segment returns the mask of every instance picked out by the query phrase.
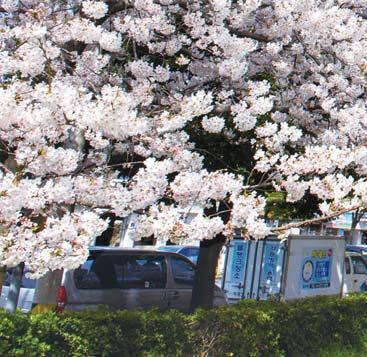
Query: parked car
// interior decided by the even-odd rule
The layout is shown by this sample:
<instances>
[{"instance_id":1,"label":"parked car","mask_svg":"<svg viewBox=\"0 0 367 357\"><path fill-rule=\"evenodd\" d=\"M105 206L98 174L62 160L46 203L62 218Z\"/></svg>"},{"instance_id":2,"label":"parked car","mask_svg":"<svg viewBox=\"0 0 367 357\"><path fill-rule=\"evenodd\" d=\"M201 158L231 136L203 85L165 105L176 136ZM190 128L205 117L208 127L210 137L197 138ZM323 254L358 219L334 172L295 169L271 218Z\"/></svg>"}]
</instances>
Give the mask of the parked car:
<instances>
[{"instance_id":1,"label":"parked car","mask_svg":"<svg viewBox=\"0 0 367 357\"><path fill-rule=\"evenodd\" d=\"M172 245L167 245L165 246L160 246L156 249L160 251L174 252L180 254L189 258L192 262L196 264L197 262L198 257L200 248L197 246L192 246Z\"/></svg>"},{"instance_id":2,"label":"parked car","mask_svg":"<svg viewBox=\"0 0 367 357\"><path fill-rule=\"evenodd\" d=\"M355 252L362 254L366 254L367 256L367 245L357 245L347 244L346 247L346 251Z\"/></svg>"},{"instance_id":3,"label":"parked car","mask_svg":"<svg viewBox=\"0 0 367 357\"><path fill-rule=\"evenodd\" d=\"M344 274L343 295L348 294L354 292L367 292L367 262L365 257L360 253L353 251L346 251L345 259L344 264Z\"/></svg>"},{"instance_id":4,"label":"parked car","mask_svg":"<svg viewBox=\"0 0 367 357\"><path fill-rule=\"evenodd\" d=\"M97 309L101 304L117 309L146 309L157 308L161 310L172 308L187 311L190 306L194 276L195 265L187 258L177 253L163 251L142 249L127 249L107 247L96 247L90 249L90 255L86 262L77 269L64 272L59 294L58 310L70 310ZM215 306L227 303L226 294L216 285L213 302Z\"/></svg>"},{"instance_id":5,"label":"parked car","mask_svg":"<svg viewBox=\"0 0 367 357\"><path fill-rule=\"evenodd\" d=\"M31 311L35 288L36 284L36 280L30 279L24 275L22 279L20 292L19 294L18 303L17 307L23 312L27 312ZM4 308L6 304L8 298L10 281L12 272L12 269L7 269L5 273L4 283L1 291L0 304L0 308ZM27 273L27 269L25 269L24 273Z\"/></svg>"}]
</instances>

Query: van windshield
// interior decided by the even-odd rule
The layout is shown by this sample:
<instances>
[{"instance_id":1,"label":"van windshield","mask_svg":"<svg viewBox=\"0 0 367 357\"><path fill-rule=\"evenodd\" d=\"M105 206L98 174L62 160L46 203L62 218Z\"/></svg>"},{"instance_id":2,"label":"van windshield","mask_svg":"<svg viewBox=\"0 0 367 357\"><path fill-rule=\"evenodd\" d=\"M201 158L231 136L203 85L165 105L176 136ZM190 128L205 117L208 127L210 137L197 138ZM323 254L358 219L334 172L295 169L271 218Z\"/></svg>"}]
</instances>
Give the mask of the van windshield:
<instances>
[{"instance_id":1,"label":"van windshield","mask_svg":"<svg viewBox=\"0 0 367 357\"><path fill-rule=\"evenodd\" d=\"M367 266L365 261L362 257L358 256L352 256L351 259L352 259L353 269L354 274L362 274L367 275Z\"/></svg>"}]
</instances>

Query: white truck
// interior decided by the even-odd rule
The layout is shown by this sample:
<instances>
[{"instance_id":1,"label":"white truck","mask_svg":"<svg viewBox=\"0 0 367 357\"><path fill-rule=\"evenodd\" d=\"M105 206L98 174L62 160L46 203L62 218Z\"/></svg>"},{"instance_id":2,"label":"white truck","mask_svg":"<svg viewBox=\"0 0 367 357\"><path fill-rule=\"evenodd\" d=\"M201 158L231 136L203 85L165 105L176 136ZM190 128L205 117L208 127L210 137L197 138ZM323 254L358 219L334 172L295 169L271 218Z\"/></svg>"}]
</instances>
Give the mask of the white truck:
<instances>
[{"instance_id":1,"label":"white truck","mask_svg":"<svg viewBox=\"0 0 367 357\"><path fill-rule=\"evenodd\" d=\"M362 248L359 253L357 249L352 249L355 251L352 251L347 247L348 250L346 251L344 265L344 274L343 291L343 295L355 292L367 292L367 255L365 255Z\"/></svg>"},{"instance_id":2,"label":"white truck","mask_svg":"<svg viewBox=\"0 0 367 357\"><path fill-rule=\"evenodd\" d=\"M343 237L331 236L290 236L286 242L274 239L267 239L263 241L247 241L239 239L235 239L228 245L222 286L226 291L230 302L234 302L240 299L267 299L272 296L288 301L314 296L329 295L336 296L347 295L354 292L367 292L367 246L346 245Z\"/></svg>"}]
</instances>

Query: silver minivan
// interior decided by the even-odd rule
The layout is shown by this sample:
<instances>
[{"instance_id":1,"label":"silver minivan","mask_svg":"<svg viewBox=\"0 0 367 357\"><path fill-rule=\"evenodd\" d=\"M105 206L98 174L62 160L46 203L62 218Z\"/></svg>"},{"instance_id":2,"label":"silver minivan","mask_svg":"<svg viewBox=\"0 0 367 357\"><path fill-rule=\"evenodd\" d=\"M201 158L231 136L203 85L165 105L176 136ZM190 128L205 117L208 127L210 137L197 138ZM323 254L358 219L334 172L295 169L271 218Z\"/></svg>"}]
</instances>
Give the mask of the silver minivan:
<instances>
[{"instance_id":1,"label":"silver minivan","mask_svg":"<svg viewBox=\"0 0 367 357\"><path fill-rule=\"evenodd\" d=\"M187 311L190 306L194 277L195 265L187 258L179 254L162 251L142 249L128 249L105 247L90 248L90 256L84 264L77 269L64 272L62 283L59 293L58 311L63 309L70 310L96 309L102 305L116 309L146 309L157 308L161 310L172 308ZM216 285L214 295L214 306L222 305L227 303L226 294Z\"/></svg>"}]
</instances>

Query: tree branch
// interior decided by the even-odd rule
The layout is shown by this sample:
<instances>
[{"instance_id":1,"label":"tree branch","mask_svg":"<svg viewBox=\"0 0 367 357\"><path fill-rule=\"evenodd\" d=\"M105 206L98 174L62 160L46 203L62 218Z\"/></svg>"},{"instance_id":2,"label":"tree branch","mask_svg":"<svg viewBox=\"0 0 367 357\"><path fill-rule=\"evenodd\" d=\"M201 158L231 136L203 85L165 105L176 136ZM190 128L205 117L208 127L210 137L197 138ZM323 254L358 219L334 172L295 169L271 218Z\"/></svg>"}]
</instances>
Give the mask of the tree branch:
<instances>
[{"instance_id":1,"label":"tree branch","mask_svg":"<svg viewBox=\"0 0 367 357\"><path fill-rule=\"evenodd\" d=\"M280 227L273 228L271 229L271 233L279 233L283 232L292 228L296 228L317 223L328 221L333 218L335 218L345 213L359 209L363 209L363 210L367 208L367 204L361 205L363 204L359 205L358 205L347 208L340 210L328 215L307 220L300 222L292 223L284 225Z\"/></svg>"},{"instance_id":2,"label":"tree branch","mask_svg":"<svg viewBox=\"0 0 367 357\"><path fill-rule=\"evenodd\" d=\"M250 38L260 42L270 42L270 38L269 40L266 36L245 30L236 29L231 27L229 28L230 32L231 32L237 35L238 37L243 38Z\"/></svg>"}]
</instances>

